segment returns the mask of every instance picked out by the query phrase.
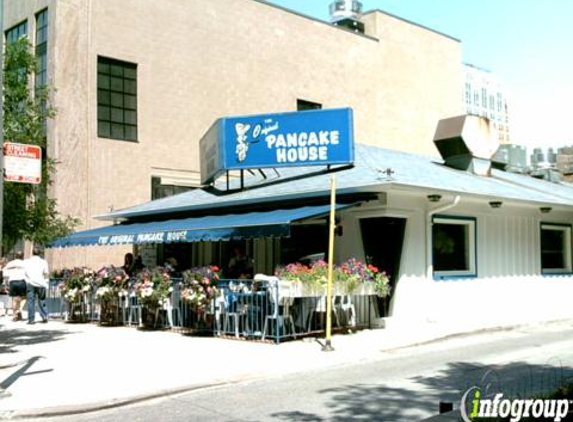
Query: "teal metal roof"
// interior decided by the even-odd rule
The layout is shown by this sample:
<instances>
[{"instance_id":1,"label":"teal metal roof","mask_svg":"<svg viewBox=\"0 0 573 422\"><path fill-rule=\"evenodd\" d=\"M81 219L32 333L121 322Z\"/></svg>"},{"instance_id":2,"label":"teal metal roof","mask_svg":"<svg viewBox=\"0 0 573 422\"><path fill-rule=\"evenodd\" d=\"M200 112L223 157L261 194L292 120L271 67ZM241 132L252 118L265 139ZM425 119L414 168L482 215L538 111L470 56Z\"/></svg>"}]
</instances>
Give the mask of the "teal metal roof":
<instances>
[{"instance_id":1,"label":"teal metal roof","mask_svg":"<svg viewBox=\"0 0 573 422\"><path fill-rule=\"evenodd\" d=\"M355 167L336 172L338 194L381 192L396 188L404 188L426 192L436 192L485 197L495 199L519 201L536 204L573 206L573 185L566 183L557 183L536 179L529 176L492 170L492 176L482 176L446 167L441 159L358 144L355 148ZM247 189L225 194L225 184L219 183L216 188L199 189L119 210L99 217L108 220L122 218L151 217L155 215L190 211L212 210L216 208L231 208L251 204L269 204L291 200L327 196L329 191L329 174L314 167L277 169L278 175L272 170L266 170L267 180L256 174L246 178ZM232 180L232 187L238 187L238 180ZM387 168L392 170L390 175L383 173Z\"/></svg>"}]
</instances>

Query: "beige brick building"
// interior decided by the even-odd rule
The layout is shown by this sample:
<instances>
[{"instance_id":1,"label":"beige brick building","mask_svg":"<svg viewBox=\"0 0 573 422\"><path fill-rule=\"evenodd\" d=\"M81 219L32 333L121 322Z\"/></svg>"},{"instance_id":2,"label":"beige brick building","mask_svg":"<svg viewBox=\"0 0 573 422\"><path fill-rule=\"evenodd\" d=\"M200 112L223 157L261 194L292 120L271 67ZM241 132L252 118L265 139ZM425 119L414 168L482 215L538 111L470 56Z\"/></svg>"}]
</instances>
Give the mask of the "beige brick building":
<instances>
[{"instance_id":1,"label":"beige brick building","mask_svg":"<svg viewBox=\"0 0 573 422\"><path fill-rule=\"evenodd\" d=\"M5 0L4 34L25 32L34 43L37 38L38 12L47 9L47 81L54 89L53 102L59 114L48 126L48 153L59 162L52 193L58 200L60 212L81 218L81 230L102 225L94 216L150 200L152 177L164 184L189 186L198 183L200 138L217 117L295 110L300 100L319 104L324 108L353 107L356 142L438 156L432 140L438 119L462 114L462 88L461 43L456 39L378 10L364 13L365 34L359 34L256 0ZM124 251L93 247L52 251L52 266L85 264L95 266L105 262L120 263Z\"/></svg>"}]
</instances>

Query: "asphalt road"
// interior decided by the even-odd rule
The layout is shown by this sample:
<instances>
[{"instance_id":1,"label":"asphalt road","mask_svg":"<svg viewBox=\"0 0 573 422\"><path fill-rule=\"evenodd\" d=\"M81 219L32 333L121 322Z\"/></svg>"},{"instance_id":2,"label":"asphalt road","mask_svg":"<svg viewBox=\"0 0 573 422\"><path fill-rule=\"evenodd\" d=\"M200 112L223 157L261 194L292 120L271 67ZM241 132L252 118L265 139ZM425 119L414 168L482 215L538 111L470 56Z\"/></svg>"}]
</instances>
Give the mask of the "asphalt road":
<instances>
[{"instance_id":1,"label":"asphalt road","mask_svg":"<svg viewBox=\"0 0 573 422\"><path fill-rule=\"evenodd\" d=\"M357 364L259 381L208 389L134 405L88 414L36 419L43 422L102 421L133 422L234 421L305 421L309 422L386 421L390 422L417 421L437 414L439 401L451 401L457 408L461 396L470 386L479 385L492 391L524 396L553 388L562 377L573 377L573 324L563 324L497 333L486 333L382 353L374 360ZM217 362L203 362L213 365Z\"/></svg>"}]
</instances>

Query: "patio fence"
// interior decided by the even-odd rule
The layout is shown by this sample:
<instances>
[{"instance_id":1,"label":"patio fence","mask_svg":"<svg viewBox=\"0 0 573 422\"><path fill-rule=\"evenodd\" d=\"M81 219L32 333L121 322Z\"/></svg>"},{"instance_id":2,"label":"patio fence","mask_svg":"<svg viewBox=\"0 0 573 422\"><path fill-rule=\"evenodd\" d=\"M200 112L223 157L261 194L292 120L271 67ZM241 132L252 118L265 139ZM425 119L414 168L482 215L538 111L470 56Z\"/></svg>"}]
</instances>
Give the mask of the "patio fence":
<instances>
[{"instance_id":1,"label":"patio fence","mask_svg":"<svg viewBox=\"0 0 573 422\"><path fill-rule=\"evenodd\" d=\"M301 337L323 335L326 327L326 296L320 292L312 294L291 291L290 284L282 281L266 282L251 280L220 280L218 284L218 294L199 314L188 303L181 299L182 279L174 278L172 282L173 291L165 304L151 314L140 302L132 287L124 297L118 297L117 303L107 306L97 303L94 289L84 292L81 303L70 303L64 298L60 289L61 279L51 279L46 300L48 312L51 318L60 318L67 321L88 322L97 322L103 325L121 325L139 327L167 328L184 333L280 342ZM332 297L332 326L334 332L370 328L379 314L376 296L369 294L338 294Z\"/></svg>"}]
</instances>

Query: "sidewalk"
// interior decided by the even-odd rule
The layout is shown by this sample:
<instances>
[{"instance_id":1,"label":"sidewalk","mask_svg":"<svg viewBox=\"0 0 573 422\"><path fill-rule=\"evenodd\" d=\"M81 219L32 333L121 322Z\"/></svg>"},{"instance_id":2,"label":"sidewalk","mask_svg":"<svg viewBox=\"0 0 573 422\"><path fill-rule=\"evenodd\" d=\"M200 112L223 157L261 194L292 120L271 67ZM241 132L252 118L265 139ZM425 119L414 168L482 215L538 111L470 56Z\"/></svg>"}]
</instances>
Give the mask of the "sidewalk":
<instances>
[{"instance_id":1,"label":"sidewalk","mask_svg":"<svg viewBox=\"0 0 573 422\"><path fill-rule=\"evenodd\" d=\"M281 345L216 338L192 337L166 331L145 331L124 327L102 327L92 324L69 324L57 321L30 326L22 322L13 322L6 316L0 319L0 387L5 388L5 394L0 393L0 419L75 413L106 408L204 387L295 373L319 368L332 367L379 357L383 351L443 338L452 333L448 328L429 325L414 331L395 328L362 331L354 334L334 336L332 343L336 351L323 352L318 341L308 340L286 342Z\"/></svg>"}]
</instances>

